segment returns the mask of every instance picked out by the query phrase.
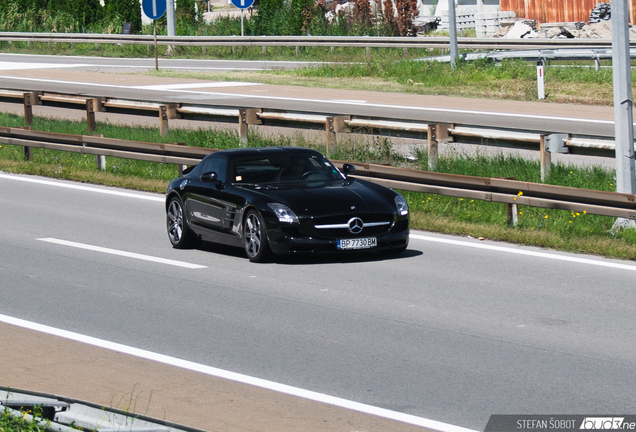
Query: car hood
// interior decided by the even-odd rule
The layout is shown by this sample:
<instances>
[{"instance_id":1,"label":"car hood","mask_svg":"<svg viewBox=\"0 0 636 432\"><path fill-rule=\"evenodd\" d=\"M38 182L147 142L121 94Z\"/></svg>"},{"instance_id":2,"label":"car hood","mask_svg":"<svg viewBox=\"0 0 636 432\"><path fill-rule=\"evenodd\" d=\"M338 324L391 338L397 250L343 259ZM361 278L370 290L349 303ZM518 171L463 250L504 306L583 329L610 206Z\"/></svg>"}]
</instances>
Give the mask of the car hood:
<instances>
[{"instance_id":1,"label":"car hood","mask_svg":"<svg viewBox=\"0 0 636 432\"><path fill-rule=\"evenodd\" d=\"M366 182L356 180L342 182L322 183L318 185L310 183L306 184L280 185L264 187L252 186L250 188L267 198L268 202L276 202L289 206L298 216L305 215L313 216L357 212L394 212L396 209L391 196L392 192L388 189Z\"/></svg>"}]
</instances>

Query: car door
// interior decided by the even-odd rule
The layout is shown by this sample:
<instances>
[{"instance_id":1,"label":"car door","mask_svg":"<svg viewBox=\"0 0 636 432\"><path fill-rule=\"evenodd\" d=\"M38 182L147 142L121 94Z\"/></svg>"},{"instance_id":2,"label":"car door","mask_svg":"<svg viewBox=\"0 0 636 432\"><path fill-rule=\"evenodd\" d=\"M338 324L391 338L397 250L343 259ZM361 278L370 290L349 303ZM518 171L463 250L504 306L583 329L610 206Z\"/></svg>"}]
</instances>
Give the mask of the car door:
<instances>
[{"instance_id":1,"label":"car door","mask_svg":"<svg viewBox=\"0 0 636 432\"><path fill-rule=\"evenodd\" d=\"M191 223L195 225L210 231L230 234L236 212L236 205L228 200L227 193L224 191L225 187L226 170L227 161L223 158L215 158L213 157L208 159L200 177L192 179L188 186L188 198L185 203L187 214L191 215ZM215 173L215 177L211 178L211 173Z\"/></svg>"}]
</instances>

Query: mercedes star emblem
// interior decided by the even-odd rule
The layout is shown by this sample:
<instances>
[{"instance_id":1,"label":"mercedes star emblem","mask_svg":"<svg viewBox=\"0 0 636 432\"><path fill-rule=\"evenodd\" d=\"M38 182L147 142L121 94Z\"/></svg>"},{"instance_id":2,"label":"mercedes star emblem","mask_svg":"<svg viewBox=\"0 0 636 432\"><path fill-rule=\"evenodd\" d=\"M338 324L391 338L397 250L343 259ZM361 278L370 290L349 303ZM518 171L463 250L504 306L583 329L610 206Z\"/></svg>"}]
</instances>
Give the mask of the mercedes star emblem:
<instances>
[{"instance_id":1,"label":"mercedes star emblem","mask_svg":"<svg viewBox=\"0 0 636 432\"><path fill-rule=\"evenodd\" d=\"M355 218L351 218L348 222L348 229L351 233L355 234L359 234L363 229L364 225L363 221L359 218L357 217L353 217Z\"/></svg>"}]
</instances>

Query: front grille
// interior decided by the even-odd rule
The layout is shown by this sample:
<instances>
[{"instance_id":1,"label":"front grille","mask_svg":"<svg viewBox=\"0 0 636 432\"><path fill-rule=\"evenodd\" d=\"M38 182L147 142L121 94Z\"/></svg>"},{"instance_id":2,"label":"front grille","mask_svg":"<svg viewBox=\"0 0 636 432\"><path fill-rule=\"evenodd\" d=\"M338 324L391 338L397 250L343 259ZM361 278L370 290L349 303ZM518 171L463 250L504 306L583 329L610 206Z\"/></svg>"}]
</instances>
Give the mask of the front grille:
<instances>
[{"instance_id":1,"label":"front grille","mask_svg":"<svg viewBox=\"0 0 636 432\"><path fill-rule=\"evenodd\" d=\"M393 225L394 217L392 214L364 214L353 216L351 215L326 217L314 219L307 227L307 234L318 238L331 239L358 237L378 236L388 233ZM358 233L353 233L348 229L350 220L356 217L363 221L363 229Z\"/></svg>"}]
</instances>

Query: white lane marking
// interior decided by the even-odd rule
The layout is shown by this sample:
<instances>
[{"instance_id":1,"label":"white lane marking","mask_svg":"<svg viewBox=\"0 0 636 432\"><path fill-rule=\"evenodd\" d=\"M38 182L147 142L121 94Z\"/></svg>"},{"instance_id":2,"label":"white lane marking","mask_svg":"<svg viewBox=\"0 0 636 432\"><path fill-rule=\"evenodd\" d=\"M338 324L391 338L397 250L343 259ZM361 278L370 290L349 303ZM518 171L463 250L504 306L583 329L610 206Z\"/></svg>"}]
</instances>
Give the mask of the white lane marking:
<instances>
[{"instance_id":1,"label":"white lane marking","mask_svg":"<svg viewBox=\"0 0 636 432\"><path fill-rule=\"evenodd\" d=\"M219 70L226 71L265 71L272 70L272 68L260 68L234 67L236 68L228 67L220 67L216 66L204 67L189 67L185 66L181 67L161 65L161 69L166 70L204 71L215 71ZM102 68L106 68L110 67L116 69L122 68L137 69L154 69L154 65L150 66L124 65L120 66L114 65L100 65L94 64L96 65L87 65L91 67ZM263 84L261 83L246 83L245 84Z\"/></svg>"},{"instance_id":2,"label":"white lane marking","mask_svg":"<svg viewBox=\"0 0 636 432\"><path fill-rule=\"evenodd\" d=\"M164 91L197 88L224 87L231 87L251 85L262 85L261 83L239 82L233 82L228 81L226 82L188 83L174 84L156 85L134 86L129 88L144 90L157 90Z\"/></svg>"},{"instance_id":3,"label":"white lane marking","mask_svg":"<svg viewBox=\"0 0 636 432\"><path fill-rule=\"evenodd\" d=\"M598 260L594 260L570 256L560 255L543 252L532 251L521 249L515 249L508 247L499 246L448 239L434 237L421 235L415 235L411 234L409 239L414 239L453 245L458 246L475 248L507 253L530 256L541 258L571 262L588 265L598 266L632 271L636 271L636 265L623 264Z\"/></svg>"},{"instance_id":4,"label":"white lane marking","mask_svg":"<svg viewBox=\"0 0 636 432\"><path fill-rule=\"evenodd\" d=\"M0 70L15 70L38 69L65 68L82 67L91 66L88 64L67 64L45 63L37 63L15 62L4 62L0 61Z\"/></svg>"},{"instance_id":5,"label":"white lane marking","mask_svg":"<svg viewBox=\"0 0 636 432\"><path fill-rule=\"evenodd\" d=\"M0 314L0 322L52 335L98 347L173 366L237 382L331 405L385 418L432 429L443 432L476 432L469 429L437 421L373 406L283 384L204 365L173 357L68 331Z\"/></svg>"},{"instance_id":6,"label":"white lane marking","mask_svg":"<svg viewBox=\"0 0 636 432\"><path fill-rule=\"evenodd\" d=\"M408 106L349 101L322 99L313 99L259 95L197 91L198 92L183 90L166 90L169 92L190 93L200 95L205 95L238 98L250 98L272 100L302 102L327 103L350 106L361 106L378 108L441 113L441 112L478 115L483 114L493 114L501 117L534 119L539 120L578 122L588 124L600 124L613 125L615 121L607 120L600 120L581 118L559 117L491 111L481 111L454 109L435 107ZM0 79L10 79L63 84L91 86L124 89L132 87L126 86L66 81L42 79L7 76L0 76Z\"/></svg>"},{"instance_id":7,"label":"white lane marking","mask_svg":"<svg viewBox=\"0 0 636 432\"><path fill-rule=\"evenodd\" d=\"M36 240L55 244L103 253L130 258L181 267L191 269L199 269L208 268L206 266L179 261L130 252L96 246L86 244L51 238L40 238Z\"/></svg>"},{"instance_id":8,"label":"white lane marking","mask_svg":"<svg viewBox=\"0 0 636 432\"><path fill-rule=\"evenodd\" d=\"M144 194L126 192L115 190L92 187L68 183L58 182L16 175L5 174L0 173L0 178L47 185L65 188L92 192L125 197L160 202L165 202L165 197L161 196L143 195Z\"/></svg>"}]
</instances>

